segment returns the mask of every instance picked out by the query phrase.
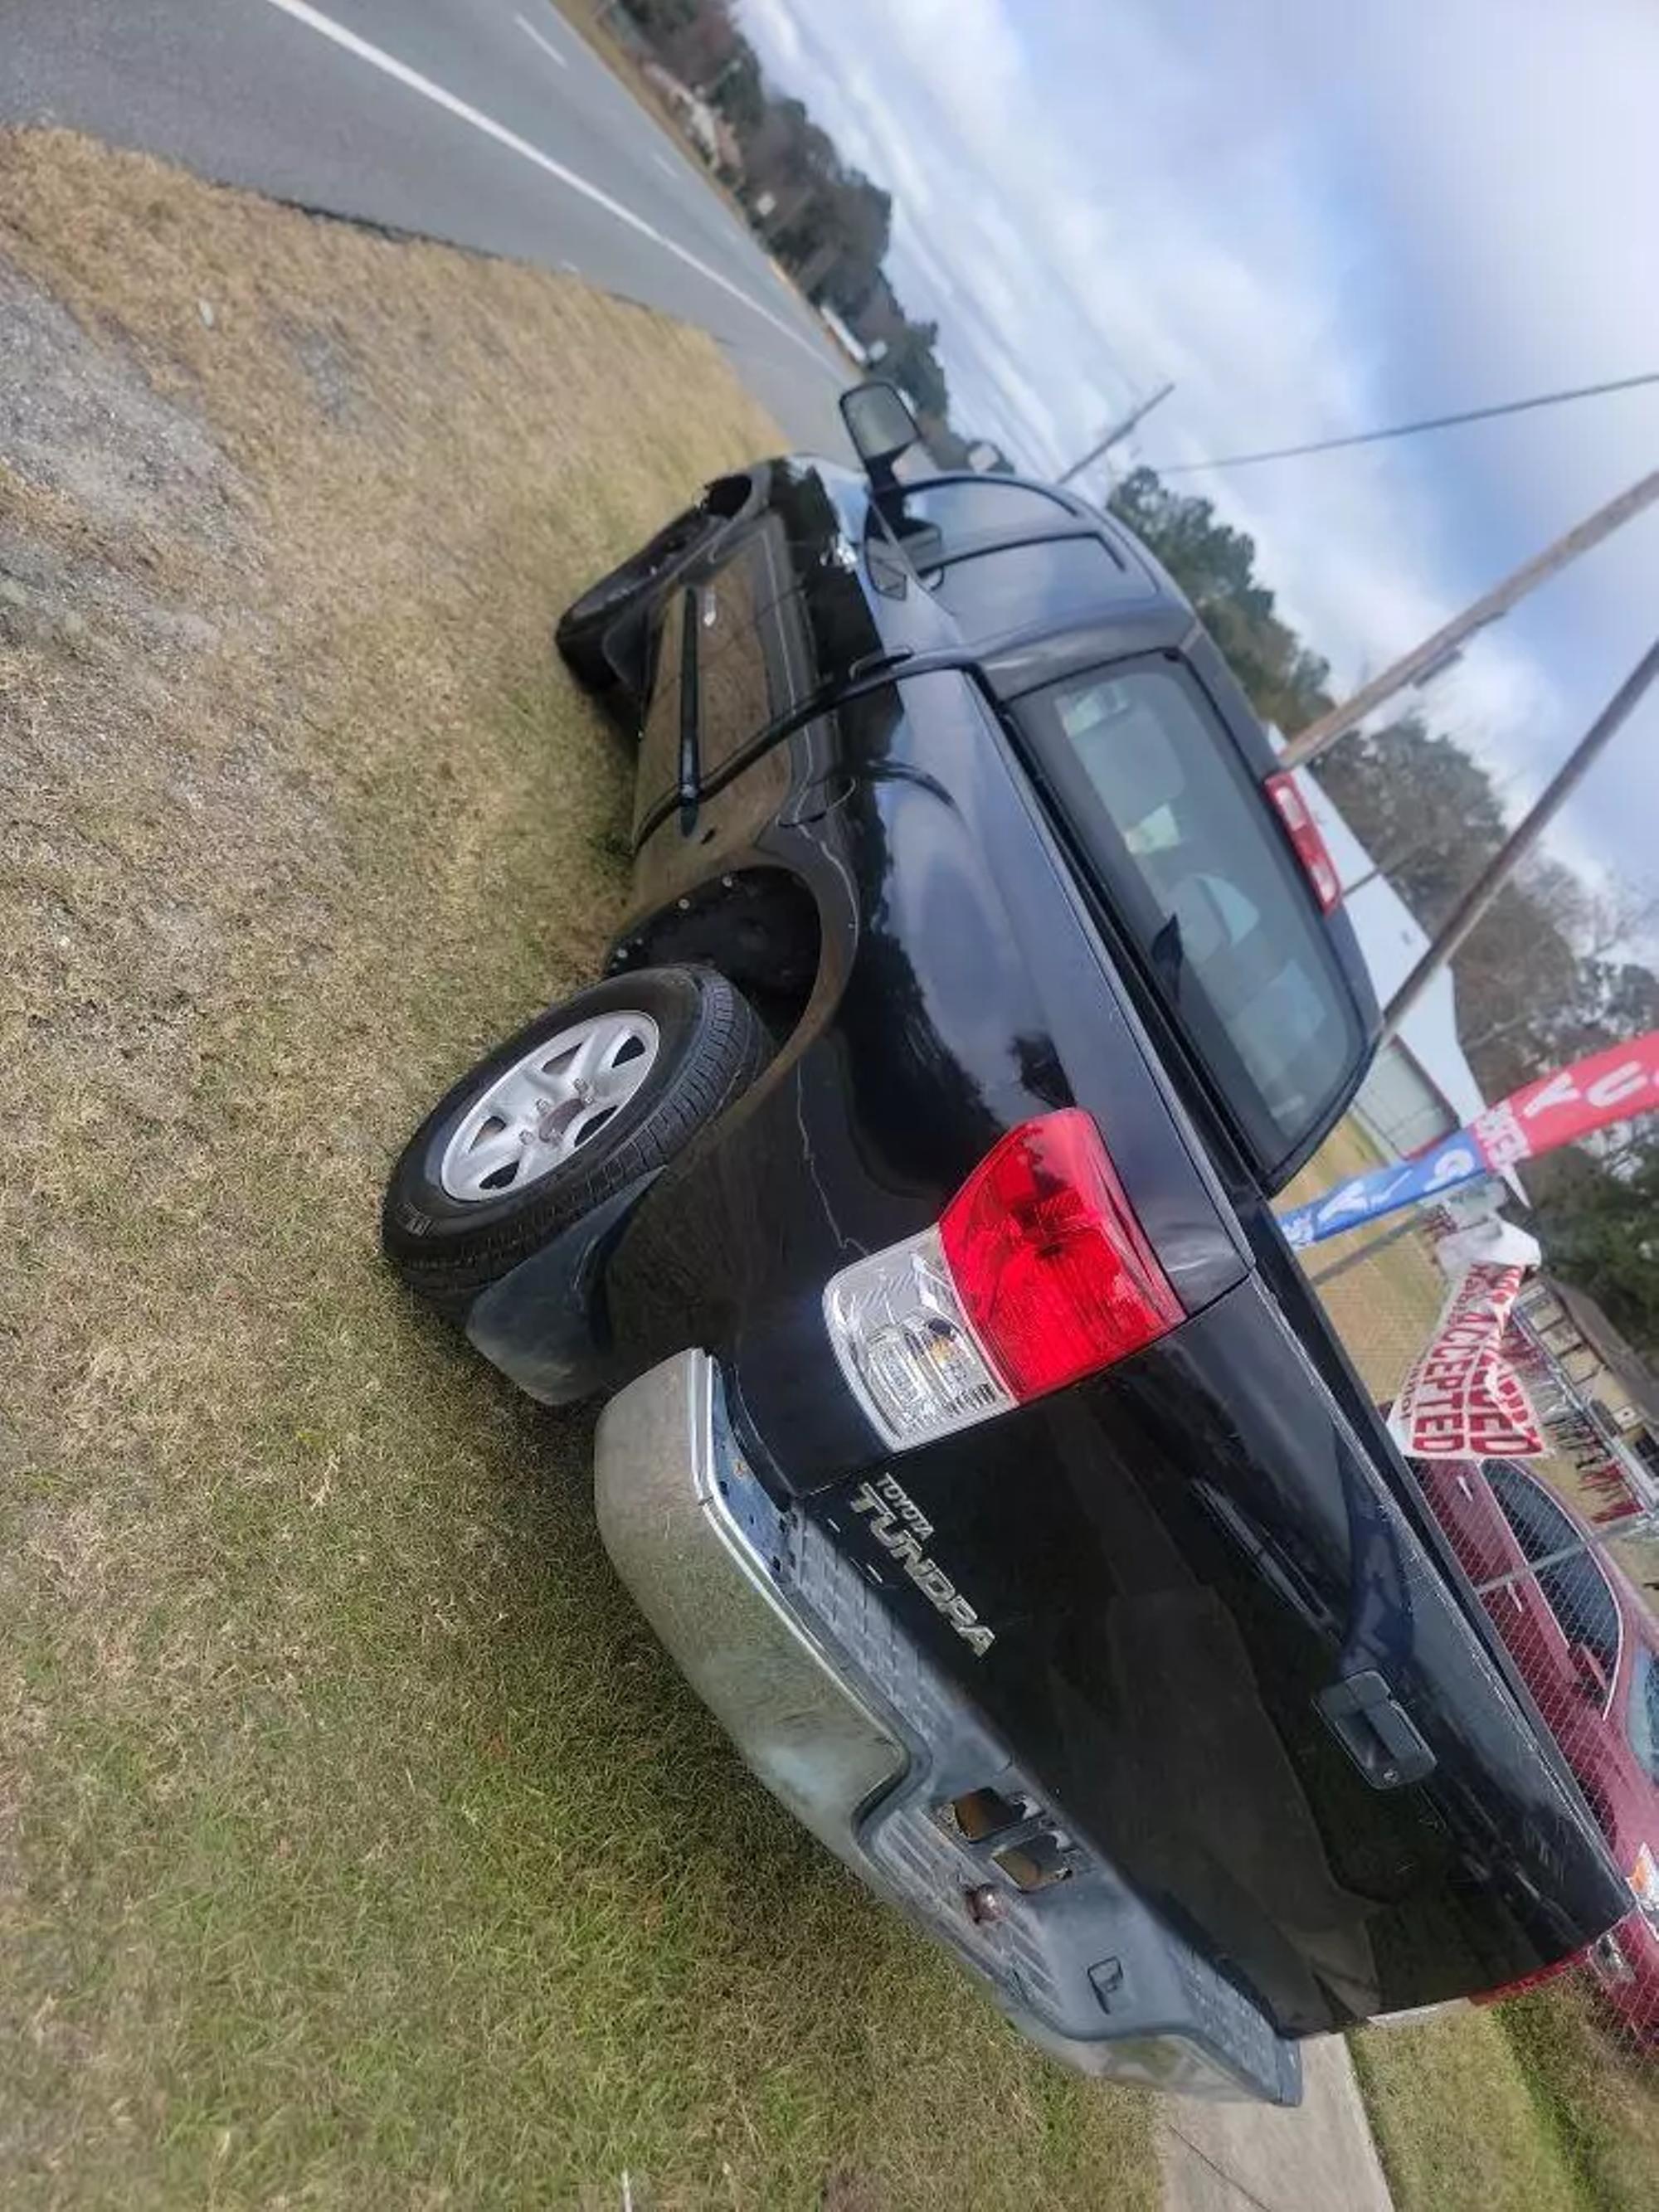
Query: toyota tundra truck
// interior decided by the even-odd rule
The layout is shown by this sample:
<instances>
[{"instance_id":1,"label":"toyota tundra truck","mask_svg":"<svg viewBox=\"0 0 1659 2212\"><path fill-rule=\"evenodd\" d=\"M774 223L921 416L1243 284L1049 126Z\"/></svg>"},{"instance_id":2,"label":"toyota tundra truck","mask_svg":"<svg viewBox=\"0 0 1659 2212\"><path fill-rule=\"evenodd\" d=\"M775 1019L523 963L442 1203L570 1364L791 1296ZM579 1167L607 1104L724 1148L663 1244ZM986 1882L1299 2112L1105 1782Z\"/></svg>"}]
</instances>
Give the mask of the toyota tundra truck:
<instances>
[{"instance_id":1,"label":"toyota tundra truck","mask_svg":"<svg viewBox=\"0 0 1659 2212\"><path fill-rule=\"evenodd\" d=\"M386 1192L383 1243L396 1269L524 1389L554 1405L604 1394L594 1456L598 1520L617 1572L757 1777L873 1891L947 1950L1027 2036L1079 2069L1185 2090L1295 2102L1301 2040L1359 2021L1504 1990L1591 1947L1630 1902L1581 1796L1276 1224L1272 1201L1345 1110L1372 1053L1378 1016L1334 872L1303 799L1189 605L1143 547L1082 500L1013 477L916 473L917 427L894 387L872 383L842 402L860 469L787 458L725 478L565 614L556 635L568 664L638 741L631 904L593 987L538 1017L455 1085L409 1142Z\"/></svg>"}]
</instances>

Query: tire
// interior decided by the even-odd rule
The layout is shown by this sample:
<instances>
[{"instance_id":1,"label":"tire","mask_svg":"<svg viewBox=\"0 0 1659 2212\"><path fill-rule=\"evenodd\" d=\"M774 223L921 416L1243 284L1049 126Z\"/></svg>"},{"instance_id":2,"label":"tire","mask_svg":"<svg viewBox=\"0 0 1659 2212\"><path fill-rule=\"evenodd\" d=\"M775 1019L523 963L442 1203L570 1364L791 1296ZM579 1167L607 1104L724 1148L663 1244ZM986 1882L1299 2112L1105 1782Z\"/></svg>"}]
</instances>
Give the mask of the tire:
<instances>
[{"instance_id":1,"label":"tire","mask_svg":"<svg viewBox=\"0 0 1659 2212\"><path fill-rule=\"evenodd\" d=\"M582 687L600 697L620 690L635 696L643 686L646 618L651 605L674 573L693 556L723 521L701 502L671 520L648 544L584 592L560 617L554 634L558 652Z\"/></svg>"},{"instance_id":2,"label":"tire","mask_svg":"<svg viewBox=\"0 0 1659 2212\"><path fill-rule=\"evenodd\" d=\"M638 1176L666 1164L750 1085L769 1056L769 1037L748 1002L714 969L664 966L606 980L538 1017L452 1086L407 1143L391 1175L381 1213L383 1251L407 1285L453 1318L462 1319L476 1295ZM597 1066L587 1099L567 1096L585 1050ZM636 1078L627 1072L649 1049L649 1066ZM555 1048L555 1058L543 1066L541 1048ZM625 1050L629 1037L641 1041L636 1054Z\"/></svg>"}]
</instances>

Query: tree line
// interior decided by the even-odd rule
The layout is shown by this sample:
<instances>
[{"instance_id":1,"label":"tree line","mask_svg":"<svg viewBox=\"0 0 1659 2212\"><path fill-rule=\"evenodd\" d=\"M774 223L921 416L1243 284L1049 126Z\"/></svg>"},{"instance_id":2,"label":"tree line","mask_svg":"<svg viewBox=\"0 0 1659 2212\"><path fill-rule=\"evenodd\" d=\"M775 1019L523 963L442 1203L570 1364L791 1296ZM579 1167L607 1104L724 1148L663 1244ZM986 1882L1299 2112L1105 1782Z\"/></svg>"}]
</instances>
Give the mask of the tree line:
<instances>
[{"instance_id":1,"label":"tree line","mask_svg":"<svg viewBox=\"0 0 1659 2212\"><path fill-rule=\"evenodd\" d=\"M811 299L837 312L863 345L879 355L881 373L900 384L915 406L930 447L942 466L963 465L969 445L951 423L949 386L938 355L938 324L914 319L905 311L884 267L890 240L891 195L842 156L833 140L799 100L775 92L765 82L757 54L734 20L731 0L623 0L626 13L665 67L718 112L732 131L741 158L730 180L765 244Z\"/></svg>"},{"instance_id":2,"label":"tree line","mask_svg":"<svg viewBox=\"0 0 1659 2212\"><path fill-rule=\"evenodd\" d=\"M1507 885L1453 963L1461 1042L1486 1097L1494 1100L1555 1066L1659 1027L1659 976L1633 950L1654 922L1652 901L1591 886L1548 853L1534 854ZM1504 838L1507 810L1486 765L1416 708L1346 735L1317 763L1316 776L1422 927L1431 933ZM1328 665L1286 625L1256 570L1254 541L1218 518L1210 500L1175 492L1144 467L1118 485L1110 504L1187 591L1261 716L1291 734L1334 704ZM1595 1149L1576 1147L1529 1164L1523 1173L1551 1265L1589 1291L1650 1359L1659 1353L1659 1116L1649 1116Z\"/></svg>"}]
</instances>

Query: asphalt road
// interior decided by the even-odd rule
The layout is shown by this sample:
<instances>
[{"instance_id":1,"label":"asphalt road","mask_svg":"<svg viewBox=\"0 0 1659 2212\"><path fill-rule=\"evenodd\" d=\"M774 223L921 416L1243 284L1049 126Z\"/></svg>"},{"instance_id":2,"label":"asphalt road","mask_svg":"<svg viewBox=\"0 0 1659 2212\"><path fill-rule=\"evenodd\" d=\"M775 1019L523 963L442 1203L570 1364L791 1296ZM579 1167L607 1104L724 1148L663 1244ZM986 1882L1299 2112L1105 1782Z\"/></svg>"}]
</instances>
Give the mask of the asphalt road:
<instances>
[{"instance_id":1,"label":"asphalt road","mask_svg":"<svg viewBox=\"0 0 1659 2212\"><path fill-rule=\"evenodd\" d=\"M53 121L179 161L200 173L326 210L562 269L708 329L727 351L737 371L800 448L845 453L835 398L851 374L805 307L672 136L632 97L545 0L0 0L0 123Z\"/></svg>"}]
</instances>

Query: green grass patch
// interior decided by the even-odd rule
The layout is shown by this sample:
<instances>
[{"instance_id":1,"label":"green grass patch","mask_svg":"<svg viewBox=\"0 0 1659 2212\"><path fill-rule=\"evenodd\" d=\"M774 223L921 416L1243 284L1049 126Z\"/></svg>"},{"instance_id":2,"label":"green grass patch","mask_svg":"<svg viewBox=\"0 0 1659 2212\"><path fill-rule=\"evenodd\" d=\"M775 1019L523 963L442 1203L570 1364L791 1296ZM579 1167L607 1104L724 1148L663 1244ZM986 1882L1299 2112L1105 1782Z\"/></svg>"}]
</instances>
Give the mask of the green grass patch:
<instances>
[{"instance_id":1,"label":"green grass patch","mask_svg":"<svg viewBox=\"0 0 1659 2212\"><path fill-rule=\"evenodd\" d=\"M1541 1990L1495 2008L1463 2011L1422 2026L1369 2029L1351 2038L1358 2075L1399 2212L1648 2212L1659 2204L1659 2091L1650 2063L1635 2054L1601 2022L1584 1992L1565 1984Z\"/></svg>"}]
</instances>

